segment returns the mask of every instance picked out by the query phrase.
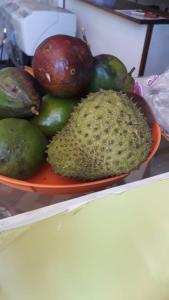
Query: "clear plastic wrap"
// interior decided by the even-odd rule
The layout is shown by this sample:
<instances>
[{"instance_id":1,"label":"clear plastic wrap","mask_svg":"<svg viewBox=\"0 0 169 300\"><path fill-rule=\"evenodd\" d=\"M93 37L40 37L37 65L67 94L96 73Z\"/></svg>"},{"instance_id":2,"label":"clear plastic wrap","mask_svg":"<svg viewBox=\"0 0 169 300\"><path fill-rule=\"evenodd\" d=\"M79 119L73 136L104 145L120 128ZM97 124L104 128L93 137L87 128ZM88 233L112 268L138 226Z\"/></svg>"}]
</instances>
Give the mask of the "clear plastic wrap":
<instances>
[{"instance_id":1,"label":"clear plastic wrap","mask_svg":"<svg viewBox=\"0 0 169 300\"><path fill-rule=\"evenodd\" d=\"M22 59L22 54L17 44L16 45L15 31L11 23L10 18L10 11L16 8L14 7L19 4L20 0L12 0L14 1L8 0L0 0L0 58L1 62L3 60L10 59L14 65L19 66L23 64Z\"/></svg>"},{"instance_id":2,"label":"clear plastic wrap","mask_svg":"<svg viewBox=\"0 0 169 300\"><path fill-rule=\"evenodd\" d=\"M159 124L166 137L169 138L169 67L165 72L160 75L154 75L147 77L139 77L135 79L135 92L144 98L150 108L153 115L156 120Z\"/></svg>"}]
</instances>

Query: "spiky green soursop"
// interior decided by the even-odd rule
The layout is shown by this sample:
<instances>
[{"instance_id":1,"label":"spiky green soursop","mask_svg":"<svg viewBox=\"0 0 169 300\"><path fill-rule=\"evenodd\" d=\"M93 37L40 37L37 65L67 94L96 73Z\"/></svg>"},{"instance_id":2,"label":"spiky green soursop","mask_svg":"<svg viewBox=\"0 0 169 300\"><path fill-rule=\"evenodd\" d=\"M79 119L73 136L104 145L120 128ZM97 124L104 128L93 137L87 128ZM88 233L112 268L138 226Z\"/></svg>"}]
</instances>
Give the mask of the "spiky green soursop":
<instances>
[{"instance_id":1,"label":"spiky green soursop","mask_svg":"<svg viewBox=\"0 0 169 300\"><path fill-rule=\"evenodd\" d=\"M49 145L48 150L48 161L51 165L54 171L61 175L79 179L90 180L103 178L128 172L130 170L139 166L141 162L145 160L151 148L151 132L147 121L135 104L124 94L111 91L101 91L90 94L76 107L65 127L55 136Z\"/></svg>"}]
</instances>

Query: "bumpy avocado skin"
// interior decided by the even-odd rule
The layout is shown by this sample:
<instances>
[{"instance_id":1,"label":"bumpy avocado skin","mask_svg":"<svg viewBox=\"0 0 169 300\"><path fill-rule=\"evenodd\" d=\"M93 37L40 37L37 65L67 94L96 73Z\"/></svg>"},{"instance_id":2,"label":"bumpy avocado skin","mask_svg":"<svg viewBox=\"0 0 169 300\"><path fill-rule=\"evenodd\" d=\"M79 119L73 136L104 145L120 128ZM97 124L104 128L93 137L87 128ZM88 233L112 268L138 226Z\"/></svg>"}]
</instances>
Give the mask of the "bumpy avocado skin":
<instances>
[{"instance_id":1,"label":"bumpy avocado skin","mask_svg":"<svg viewBox=\"0 0 169 300\"><path fill-rule=\"evenodd\" d=\"M25 179L30 177L36 174L45 161L46 158L45 151L47 143L46 137L43 134L36 126L32 125L29 121L21 119L11 118L0 120L0 174L3 175L19 179Z\"/></svg>"},{"instance_id":2,"label":"bumpy avocado skin","mask_svg":"<svg viewBox=\"0 0 169 300\"><path fill-rule=\"evenodd\" d=\"M145 118L133 102L124 94L111 91L106 91L102 90L96 93L92 93L77 106L67 124L53 139L49 145L48 150L48 160L54 171L62 175L85 180L91 180L103 178L128 172L130 170L139 166L141 162L145 160L151 148L151 131Z\"/></svg>"},{"instance_id":3,"label":"bumpy avocado skin","mask_svg":"<svg viewBox=\"0 0 169 300\"><path fill-rule=\"evenodd\" d=\"M12 117L17 118L22 118L29 117L33 115L32 108L37 111L39 110L40 101L41 97L39 93L38 86L34 78L29 74L23 70L18 69L15 67L8 67L0 70L0 118L8 118Z\"/></svg>"}]
</instances>

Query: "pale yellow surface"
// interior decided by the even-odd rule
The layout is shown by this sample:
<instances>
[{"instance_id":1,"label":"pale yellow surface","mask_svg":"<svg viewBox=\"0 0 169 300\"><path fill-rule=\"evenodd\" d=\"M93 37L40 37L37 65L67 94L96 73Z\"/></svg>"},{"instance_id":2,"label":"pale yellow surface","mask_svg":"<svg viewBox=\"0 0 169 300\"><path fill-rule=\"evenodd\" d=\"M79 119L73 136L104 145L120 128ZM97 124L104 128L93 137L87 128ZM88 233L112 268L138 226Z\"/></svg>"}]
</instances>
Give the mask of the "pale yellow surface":
<instances>
[{"instance_id":1,"label":"pale yellow surface","mask_svg":"<svg viewBox=\"0 0 169 300\"><path fill-rule=\"evenodd\" d=\"M1 242L0 259L0 300L169 300L169 181L164 181L133 189L122 194L110 196L95 201L87 205L76 212L50 218L23 229L14 237L12 232L5 236L0 235Z\"/></svg>"}]
</instances>

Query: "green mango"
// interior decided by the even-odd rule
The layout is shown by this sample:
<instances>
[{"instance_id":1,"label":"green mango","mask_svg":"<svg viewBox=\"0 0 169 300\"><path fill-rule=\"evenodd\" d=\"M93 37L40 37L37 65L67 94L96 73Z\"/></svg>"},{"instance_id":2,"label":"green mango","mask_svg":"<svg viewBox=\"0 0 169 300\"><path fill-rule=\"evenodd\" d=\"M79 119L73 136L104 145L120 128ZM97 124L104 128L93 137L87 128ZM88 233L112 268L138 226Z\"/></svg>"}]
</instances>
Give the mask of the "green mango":
<instances>
[{"instance_id":1,"label":"green mango","mask_svg":"<svg viewBox=\"0 0 169 300\"><path fill-rule=\"evenodd\" d=\"M8 67L0 70L0 118L6 118L11 117L20 118L29 117L34 114L38 114L41 96L38 90L38 86L35 79L29 74L25 71L21 69L14 67Z\"/></svg>"},{"instance_id":2,"label":"green mango","mask_svg":"<svg viewBox=\"0 0 169 300\"><path fill-rule=\"evenodd\" d=\"M43 97L40 109L39 115L36 116L32 118L32 123L39 127L44 134L48 137L55 135L55 133L63 127L67 121L70 116L71 112L72 112L74 107L77 103L77 100L73 99L65 99L61 98L48 94Z\"/></svg>"}]
</instances>

